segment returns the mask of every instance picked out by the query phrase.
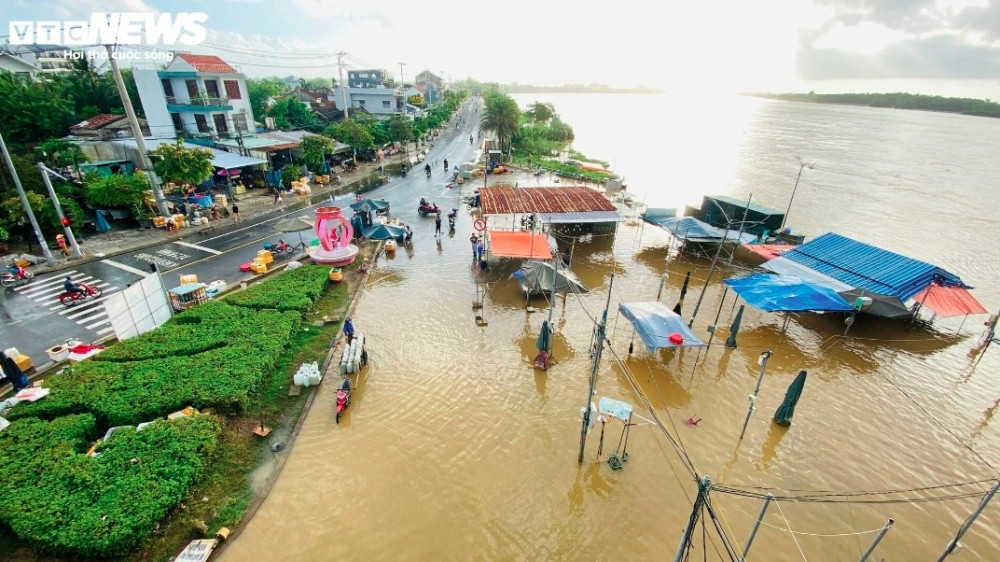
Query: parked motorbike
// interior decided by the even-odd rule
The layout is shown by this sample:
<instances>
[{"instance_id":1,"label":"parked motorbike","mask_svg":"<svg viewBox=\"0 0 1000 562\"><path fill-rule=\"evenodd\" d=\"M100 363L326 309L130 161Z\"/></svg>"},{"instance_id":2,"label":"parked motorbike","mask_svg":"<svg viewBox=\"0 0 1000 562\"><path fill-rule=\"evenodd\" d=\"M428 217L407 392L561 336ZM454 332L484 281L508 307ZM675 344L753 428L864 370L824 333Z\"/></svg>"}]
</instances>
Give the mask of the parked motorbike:
<instances>
[{"instance_id":1,"label":"parked motorbike","mask_svg":"<svg viewBox=\"0 0 1000 562\"><path fill-rule=\"evenodd\" d=\"M422 204L418 206L418 212L420 216L424 217L428 215L434 214L439 216L441 212L439 207L435 204L432 205L428 204Z\"/></svg>"},{"instance_id":2,"label":"parked motorbike","mask_svg":"<svg viewBox=\"0 0 1000 562\"><path fill-rule=\"evenodd\" d=\"M95 286L79 283L79 284L83 292L65 293L60 294L58 298L61 304L68 307L73 306L90 298L99 298L102 294L102 290Z\"/></svg>"},{"instance_id":3,"label":"parked motorbike","mask_svg":"<svg viewBox=\"0 0 1000 562\"><path fill-rule=\"evenodd\" d=\"M340 388L336 394L336 413L335 418L336 422L338 424L343 413L347 408L349 406L351 393L352 392L350 380L351 379L345 378Z\"/></svg>"},{"instance_id":4,"label":"parked motorbike","mask_svg":"<svg viewBox=\"0 0 1000 562\"><path fill-rule=\"evenodd\" d=\"M12 266L0 279L0 284L4 287L10 287L33 278L33 274L29 271L18 266Z\"/></svg>"}]
</instances>

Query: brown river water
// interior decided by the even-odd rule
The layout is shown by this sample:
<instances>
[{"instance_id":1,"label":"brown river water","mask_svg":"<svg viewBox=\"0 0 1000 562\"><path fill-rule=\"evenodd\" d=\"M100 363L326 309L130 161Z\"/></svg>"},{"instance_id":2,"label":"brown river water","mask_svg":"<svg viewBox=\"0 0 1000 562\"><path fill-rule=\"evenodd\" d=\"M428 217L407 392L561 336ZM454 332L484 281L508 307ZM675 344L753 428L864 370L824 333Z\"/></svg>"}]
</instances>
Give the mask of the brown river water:
<instances>
[{"instance_id":1,"label":"brown river water","mask_svg":"<svg viewBox=\"0 0 1000 562\"><path fill-rule=\"evenodd\" d=\"M319 392L281 474L260 510L223 554L222 560L672 560L697 491L695 478L657 424L658 418L695 469L718 485L780 495L911 490L895 494L861 494L809 502L772 502L747 559L753 560L856 560L889 517L896 522L875 551L872 560L935 560L997 476L1000 463L1000 420L996 420L1000 347L970 356L986 317L946 318L913 327L860 317L845 339L843 317L807 315L792 319L782 337L782 316L746 308L736 350L722 345L734 314L734 294L723 295L722 279L751 271L738 263L715 270L693 327L705 340L717 314L723 334L707 349L649 353L637 337L631 357L632 327L617 311L618 302L655 300L662 273L668 274L661 301L676 305L686 271L693 276L682 314L690 319L711 262L678 254L664 230L623 222L616 235L577 242L571 267L592 292L554 301L554 365L546 372L532 370L536 338L549 309L545 298L531 299L538 312L526 313L524 297L499 269L489 275L481 328L474 322L477 274L471 267L471 217L461 212L457 234L435 243L431 219L419 220L412 209L421 192L403 187L387 194L395 214L416 227L414 248L380 260L364 287L353 316L355 325L368 339L370 362L339 426L333 419L337 374L331 372ZM991 313L1000 305L995 281L1000 265L995 147L1000 121L950 115L771 102L737 98L727 119L714 113L698 122L681 110L645 119L645 128L673 124L661 140L622 133L615 169L626 169L630 190L657 204L698 203L705 193L731 194L784 210L798 166L795 155L818 164L802 176L789 223L813 237L830 230L944 267L962 276ZM619 447L622 422L608 421L599 457L600 423L588 434L584 463L577 464L581 408L586 404L593 325L605 306L612 275L607 348L599 366L595 399L607 396L636 405L624 469L613 471L605 459ZM601 96L544 96L577 131L577 149L610 158L611 142L599 132L602 111L627 121L630 104L609 102ZM739 549L749 534L762 500L713 491L710 496L721 526ZM1000 559L1000 499L973 524L953 560ZM800 368L810 373L790 428L777 427L770 419ZM727 556L710 520L694 533L694 556L717 560ZM773 351L745 437L738 439L759 368L756 358L768 348Z\"/></svg>"}]
</instances>

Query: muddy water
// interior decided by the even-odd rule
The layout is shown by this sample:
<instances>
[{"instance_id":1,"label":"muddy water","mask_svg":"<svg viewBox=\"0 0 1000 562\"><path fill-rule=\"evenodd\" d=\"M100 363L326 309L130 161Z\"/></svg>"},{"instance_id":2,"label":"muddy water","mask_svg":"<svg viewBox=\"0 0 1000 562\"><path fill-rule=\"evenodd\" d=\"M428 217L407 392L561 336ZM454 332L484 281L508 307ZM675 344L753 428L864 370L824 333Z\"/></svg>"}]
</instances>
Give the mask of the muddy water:
<instances>
[{"instance_id":1,"label":"muddy water","mask_svg":"<svg viewBox=\"0 0 1000 562\"><path fill-rule=\"evenodd\" d=\"M617 302L655 300L662 273L668 274L661 301L676 305L685 271L693 274L683 313L689 319L709 271L709 261L678 255L663 231L624 224L616 235L575 245L573 269L593 292L554 301L554 365L546 374L531 369L536 337L549 305L543 298L530 301L540 311L529 314L514 282L497 273L483 279L471 268L470 217L462 215L456 237L434 242L431 221L419 223L405 205L392 204L417 230L414 249L379 262L354 313L355 326L369 338L370 362L341 424L333 423L335 375L322 387L277 483L259 512L225 554L224 560L320 560L667 559L674 554L696 490L693 475L651 419L659 418L698 472L723 485L787 495L813 491L875 491L973 484L892 495L856 496L862 502L969 495L948 501L893 503L778 502L770 507L749 558L761 560L855 560L888 517L896 522L875 553L888 560L935 559L973 508L1000 464L1000 424L993 419L1000 395L993 380L1000 365L1000 349L970 357L985 317L936 319L932 326L913 328L860 318L844 339L842 317L793 317L782 335L782 317L747 308L735 350L722 345L725 333L706 350L648 352L617 311ZM975 294L993 311L1000 302L994 283L1000 251L980 241L998 234L993 178L999 166L987 157L1000 123L948 116L755 102L744 107L745 139L734 141L737 176L753 184L764 205L784 207L790 182L781 152L812 150L823 165L796 194L797 226L812 235L833 230L947 267L978 288ZM583 465L576 464L580 433L579 409L586 403L593 321L603 309L614 275L607 330L611 343L598 370L597 394L635 403L639 424L631 429L626 467L614 472L604 460L618 447L623 424L613 420L604 427L603 454L598 458L601 425L590 432ZM694 323L696 333L708 340L707 325L716 323L727 332L736 308L718 280L748 271L737 266L716 269ZM1000 552L1000 504L993 503L972 527L956 560L995 560ZM741 546L760 507L760 500L712 492L722 527ZM799 369L810 373L791 428L778 427L769 420ZM737 441L757 373L757 358L766 348L773 351L744 440ZM719 560L725 553L709 522L707 547L697 531L694 552ZM483 328L474 323L475 282L487 282ZM658 198L690 198L676 177ZM555 102L564 118L575 125L572 102ZM905 148L889 143L902 130L911 131ZM653 408L646 411L630 379ZM750 188L732 187L733 196L746 196ZM714 186L696 186L703 193L722 191Z\"/></svg>"}]
</instances>

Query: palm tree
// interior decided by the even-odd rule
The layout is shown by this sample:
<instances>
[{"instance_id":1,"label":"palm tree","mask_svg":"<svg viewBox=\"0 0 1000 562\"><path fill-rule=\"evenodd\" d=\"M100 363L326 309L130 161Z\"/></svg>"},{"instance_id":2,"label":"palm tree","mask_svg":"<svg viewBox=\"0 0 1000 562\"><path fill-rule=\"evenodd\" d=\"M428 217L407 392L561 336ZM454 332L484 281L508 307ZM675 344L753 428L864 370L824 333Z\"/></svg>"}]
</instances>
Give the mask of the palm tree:
<instances>
[{"instance_id":1,"label":"palm tree","mask_svg":"<svg viewBox=\"0 0 1000 562\"><path fill-rule=\"evenodd\" d=\"M500 93L494 93L487 96L484 111L480 125L480 129L494 132L496 136L502 152L507 152L510 147L511 139L519 136L519 123L520 111L515 101L507 95Z\"/></svg>"}]
</instances>

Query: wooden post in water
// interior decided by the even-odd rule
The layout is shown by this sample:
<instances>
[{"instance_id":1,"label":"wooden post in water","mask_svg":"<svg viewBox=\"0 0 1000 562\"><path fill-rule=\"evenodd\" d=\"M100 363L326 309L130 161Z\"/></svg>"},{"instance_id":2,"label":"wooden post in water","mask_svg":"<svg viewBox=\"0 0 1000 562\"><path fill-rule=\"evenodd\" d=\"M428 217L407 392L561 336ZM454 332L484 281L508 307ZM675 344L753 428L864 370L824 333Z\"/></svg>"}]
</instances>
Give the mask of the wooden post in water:
<instances>
[{"instance_id":1,"label":"wooden post in water","mask_svg":"<svg viewBox=\"0 0 1000 562\"><path fill-rule=\"evenodd\" d=\"M608 309L610 305L611 292L614 280L614 273L610 278L606 306L597 330L596 344L590 377L588 395L584 409L582 424L580 445L578 459L578 463L583 463L585 444L590 421L591 407L598 368L604 343Z\"/></svg>"},{"instance_id":2,"label":"wooden post in water","mask_svg":"<svg viewBox=\"0 0 1000 562\"><path fill-rule=\"evenodd\" d=\"M753 393L749 398L750 403L748 409L741 432L739 437L739 441L742 441L750 418L755 410L755 404L765 371L768 360L772 354L772 350L768 349L759 356L758 362L761 366L760 370Z\"/></svg>"}]
</instances>

